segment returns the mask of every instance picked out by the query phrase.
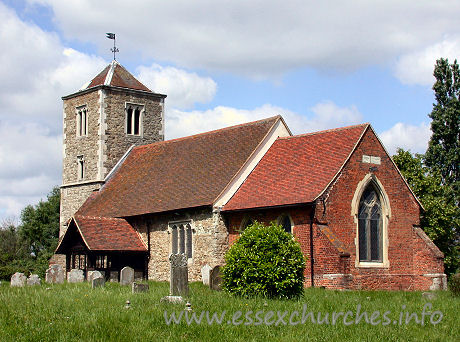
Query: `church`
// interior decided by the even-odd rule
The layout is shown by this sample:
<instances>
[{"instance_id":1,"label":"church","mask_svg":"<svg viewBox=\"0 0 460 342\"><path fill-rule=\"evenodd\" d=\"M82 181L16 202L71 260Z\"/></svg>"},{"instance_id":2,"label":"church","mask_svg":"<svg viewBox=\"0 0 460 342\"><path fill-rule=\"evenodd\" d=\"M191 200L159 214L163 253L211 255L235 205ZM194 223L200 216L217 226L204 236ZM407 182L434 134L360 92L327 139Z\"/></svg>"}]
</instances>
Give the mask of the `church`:
<instances>
[{"instance_id":1,"label":"church","mask_svg":"<svg viewBox=\"0 0 460 342\"><path fill-rule=\"evenodd\" d=\"M442 254L420 227L420 216L423 208L387 152L370 124L363 124L294 136L280 115L257 121L172 140L164 140L164 106L166 95L153 93L115 60L77 92L63 97L63 178L61 188L60 239L53 260L67 269L100 270L108 279L117 280L121 269L127 265L135 269L136 277L161 281L169 281L169 254L183 253L187 256L189 281L202 281L201 269L206 265L211 267L223 265L226 251L244 229L253 222L277 222L298 241L307 260L305 271L305 286L320 286L337 289L363 289L414 290L442 289L447 287Z\"/></svg>"}]
</instances>

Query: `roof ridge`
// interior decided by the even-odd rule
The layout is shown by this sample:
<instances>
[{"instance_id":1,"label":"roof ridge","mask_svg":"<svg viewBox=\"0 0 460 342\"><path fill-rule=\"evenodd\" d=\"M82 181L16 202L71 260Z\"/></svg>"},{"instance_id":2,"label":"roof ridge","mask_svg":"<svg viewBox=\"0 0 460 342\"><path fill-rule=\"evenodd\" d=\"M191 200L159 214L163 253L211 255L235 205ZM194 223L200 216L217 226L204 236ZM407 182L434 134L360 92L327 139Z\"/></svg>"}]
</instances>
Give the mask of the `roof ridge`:
<instances>
[{"instance_id":1,"label":"roof ridge","mask_svg":"<svg viewBox=\"0 0 460 342\"><path fill-rule=\"evenodd\" d=\"M369 123L361 123L363 124L359 124L341 127L329 129L318 131L300 134L287 137L282 137L278 138L279 140L284 139L289 139L301 137L327 133L336 132L340 131L347 130L359 127L366 127L370 125Z\"/></svg>"},{"instance_id":2,"label":"roof ridge","mask_svg":"<svg viewBox=\"0 0 460 342\"><path fill-rule=\"evenodd\" d=\"M227 131L233 129L240 127L258 124L258 123L267 122L274 119L281 118L281 115L277 115L275 116L259 120L249 122L221 128L205 132L195 134L183 137L176 138L142 145L136 146L132 150L138 150L149 147L153 145L162 145L167 143L171 143L186 140L192 138L213 134L219 132Z\"/></svg>"}]
</instances>

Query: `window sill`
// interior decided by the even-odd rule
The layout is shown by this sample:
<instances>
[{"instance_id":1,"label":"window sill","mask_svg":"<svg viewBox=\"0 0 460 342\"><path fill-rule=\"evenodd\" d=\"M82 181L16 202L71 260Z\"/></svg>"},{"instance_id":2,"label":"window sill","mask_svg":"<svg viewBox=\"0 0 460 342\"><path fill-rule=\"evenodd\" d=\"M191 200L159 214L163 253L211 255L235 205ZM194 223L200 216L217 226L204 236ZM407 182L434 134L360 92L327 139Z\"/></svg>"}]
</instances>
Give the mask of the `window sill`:
<instances>
[{"instance_id":1,"label":"window sill","mask_svg":"<svg viewBox=\"0 0 460 342\"><path fill-rule=\"evenodd\" d=\"M358 268L389 268L389 262L387 261L383 261L385 262L360 262L356 263L355 267Z\"/></svg>"}]
</instances>

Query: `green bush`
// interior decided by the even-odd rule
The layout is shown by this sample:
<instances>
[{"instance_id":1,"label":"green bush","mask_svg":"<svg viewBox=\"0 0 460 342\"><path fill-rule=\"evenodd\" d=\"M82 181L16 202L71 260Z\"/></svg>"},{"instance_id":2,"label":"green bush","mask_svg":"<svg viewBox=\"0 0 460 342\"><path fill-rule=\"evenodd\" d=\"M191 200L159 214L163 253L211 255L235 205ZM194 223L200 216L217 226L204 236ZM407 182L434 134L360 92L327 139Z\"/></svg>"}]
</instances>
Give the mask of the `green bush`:
<instances>
[{"instance_id":1,"label":"green bush","mask_svg":"<svg viewBox=\"0 0 460 342\"><path fill-rule=\"evenodd\" d=\"M244 230L238 240L234 243L225 256L226 265L222 268L223 289L230 293L244 297L260 296L270 298L291 298L300 296L303 291L305 260L299 243L295 241L292 235L286 232L279 226L272 222L268 227L256 222Z\"/></svg>"},{"instance_id":2,"label":"green bush","mask_svg":"<svg viewBox=\"0 0 460 342\"><path fill-rule=\"evenodd\" d=\"M457 274L452 275L449 283L449 288L453 295L458 296L460 296L460 273L455 273Z\"/></svg>"}]
</instances>

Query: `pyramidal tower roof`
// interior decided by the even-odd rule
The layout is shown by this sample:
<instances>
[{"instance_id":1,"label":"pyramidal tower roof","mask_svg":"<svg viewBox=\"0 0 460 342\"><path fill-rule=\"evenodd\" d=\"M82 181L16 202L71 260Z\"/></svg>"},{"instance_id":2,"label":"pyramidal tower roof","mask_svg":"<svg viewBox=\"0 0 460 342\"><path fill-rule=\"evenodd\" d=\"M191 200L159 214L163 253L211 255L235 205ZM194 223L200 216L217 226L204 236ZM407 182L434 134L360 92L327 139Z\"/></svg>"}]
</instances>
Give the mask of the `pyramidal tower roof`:
<instances>
[{"instance_id":1,"label":"pyramidal tower roof","mask_svg":"<svg viewBox=\"0 0 460 342\"><path fill-rule=\"evenodd\" d=\"M95 87L103 85L144 91L152 93L152 91L139 81L128 71L120 64L114 59L110 64L105 67L100 73L89 82L84 85L80 90L81 91L89 89Z\"/></svg>"}]
</instances>

